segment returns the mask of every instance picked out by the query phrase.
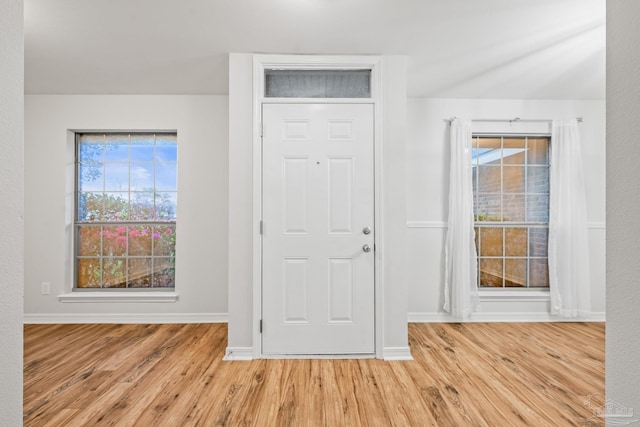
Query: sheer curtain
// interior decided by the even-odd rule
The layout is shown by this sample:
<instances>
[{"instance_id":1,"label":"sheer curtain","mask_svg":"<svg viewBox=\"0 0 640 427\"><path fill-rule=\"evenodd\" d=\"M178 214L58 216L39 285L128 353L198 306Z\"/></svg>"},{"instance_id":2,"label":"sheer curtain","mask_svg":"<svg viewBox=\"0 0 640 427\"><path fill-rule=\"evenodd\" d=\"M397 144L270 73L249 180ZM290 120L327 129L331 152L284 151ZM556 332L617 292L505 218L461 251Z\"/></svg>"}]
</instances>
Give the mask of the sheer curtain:
<instances>
[{"instance_id":1,"label":"sheer curtain","mask_svg":"<svg viewBox=\"0 0 640 427\"><path fill-rule=\"evenodd\" d=\"M444 310L457 317L466 317L475 309L478 303L477 270L477 260L475 244L473 209L472 164L472 137L470 120L456 119L451 122L450 133L450 148L451 152L449 198L448 228L445 245L445 257Z\"/></svg>"},{"instance_id":2,"label":"sheer curtain","mask_svg":"<svg viewBox=\"0 0 640 427\"><path fill-rule=\"evenodd\" d=\"M577 317L583 312L590 309L590 291L589 260L586 211L586 202L583 170L578 128L576 119L568 121L553 121L551 148L550 187L549 244L549 273L551 304L551 313L564 317Z\"/></svg>"}]
</instances>

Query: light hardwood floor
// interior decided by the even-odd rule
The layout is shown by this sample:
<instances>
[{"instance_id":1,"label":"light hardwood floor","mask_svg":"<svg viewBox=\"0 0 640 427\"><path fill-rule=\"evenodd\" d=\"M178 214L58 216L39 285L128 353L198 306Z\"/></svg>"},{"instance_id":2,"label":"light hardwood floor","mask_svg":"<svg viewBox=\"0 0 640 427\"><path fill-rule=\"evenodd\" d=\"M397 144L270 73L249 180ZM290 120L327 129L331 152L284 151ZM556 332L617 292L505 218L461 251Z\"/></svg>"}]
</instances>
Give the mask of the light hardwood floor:
<instances>
[{"instance_id":1,"label":"light hardwood floor","mask_svg":"<svg viewBox=\"0 0 640 427\"><path fill-rule=\"evenodd\" d=\"M414 362L387 362L376 360L259 360L248 362L222 362L228 333L225 324L136 325L25 325L24 420L25 426L239 426L534 426L604 425L595 412L603 404L604 382L604 323L467 323L463 324L409 324L409 340Z\"/></svg>"}]
</instances>

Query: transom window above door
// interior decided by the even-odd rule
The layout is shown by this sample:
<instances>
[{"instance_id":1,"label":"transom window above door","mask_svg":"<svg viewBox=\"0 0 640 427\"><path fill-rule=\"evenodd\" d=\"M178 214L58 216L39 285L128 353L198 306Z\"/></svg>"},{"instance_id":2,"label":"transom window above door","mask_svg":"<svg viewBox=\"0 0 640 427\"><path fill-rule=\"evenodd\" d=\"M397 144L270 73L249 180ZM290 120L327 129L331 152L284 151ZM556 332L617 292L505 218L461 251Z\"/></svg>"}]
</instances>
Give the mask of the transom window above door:
<instances>
[{"instance_id":1,"label":"transom window above door","mask_svg":"<svg viewBox=\"0 0 640 427\"><path fill-rule=\"evenodd\" d=\"M371 98L371 69L315 70L300 70L266 69L265 74L265 98Z\"/></svg>"}]
</instances>

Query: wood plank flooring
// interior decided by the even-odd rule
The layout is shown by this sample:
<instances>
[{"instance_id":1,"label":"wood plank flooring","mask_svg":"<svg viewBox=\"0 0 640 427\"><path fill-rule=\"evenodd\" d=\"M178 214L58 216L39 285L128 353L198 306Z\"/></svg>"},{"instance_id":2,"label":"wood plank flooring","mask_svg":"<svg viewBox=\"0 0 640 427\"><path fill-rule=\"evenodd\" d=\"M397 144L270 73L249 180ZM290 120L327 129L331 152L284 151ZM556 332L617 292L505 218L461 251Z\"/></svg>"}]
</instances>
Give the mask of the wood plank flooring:
<instances>
[{"instance_id":1,"label":"wood plank flooring","mask_svg":"<svg viewBox=\"0 0 640 427\"><path fill-rule=\"evenodd\" d=\"M24 426L414 426L541 426L604 425L594 414L604 399L604 323L466 323L462 324L409 324L409 341L414 361L388 362L376 360L259 360L248 362L222 362L227 339L227 324L131 325L25 325Z\"/></svg>"}]
</instances>

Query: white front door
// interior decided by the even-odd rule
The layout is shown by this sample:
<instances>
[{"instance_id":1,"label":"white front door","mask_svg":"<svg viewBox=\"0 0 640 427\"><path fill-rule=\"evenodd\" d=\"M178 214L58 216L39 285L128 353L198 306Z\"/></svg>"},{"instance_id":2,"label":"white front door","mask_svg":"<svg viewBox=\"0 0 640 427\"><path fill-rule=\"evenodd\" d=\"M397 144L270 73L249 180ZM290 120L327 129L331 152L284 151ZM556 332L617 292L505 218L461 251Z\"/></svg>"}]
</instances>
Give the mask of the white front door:
<instances>
[{"instance_id":1,"label":"white front door","mask_svg":"<svg viewBox=\"0 0 640 427\"><path fill-rule=\"evenodd\" d=\"M263 104L263 262L262 289L263 307L262 352L266 355L313 355L374 354L374 331L374 110L372 104Z\"/></svg>"}]
</instances>

